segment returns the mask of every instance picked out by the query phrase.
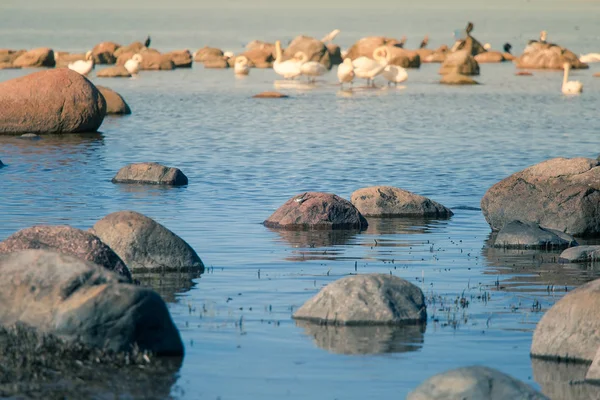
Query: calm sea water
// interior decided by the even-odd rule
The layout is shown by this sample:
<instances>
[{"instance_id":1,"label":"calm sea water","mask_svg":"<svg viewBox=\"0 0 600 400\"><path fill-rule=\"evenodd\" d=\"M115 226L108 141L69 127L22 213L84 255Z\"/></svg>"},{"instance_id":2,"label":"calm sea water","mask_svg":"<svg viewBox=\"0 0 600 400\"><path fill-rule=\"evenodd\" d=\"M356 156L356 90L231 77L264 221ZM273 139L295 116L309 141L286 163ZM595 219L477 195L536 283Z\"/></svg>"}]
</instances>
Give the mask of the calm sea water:
<instances>
[{"instance_id":1,"label":"calm sea water","mask_svg":"<svg viewBox=\"0 0 600 400\"><path fill-rule=\"evenodd\" d=\"M143 72L137 79L91 80L119 91L133 109L133 116L105 119L99 134L46 137L39 141L0 137L0 159L8 166L0 170L0 239L33 224L69 224L86 230L107 213L125 209L140 211L176 232L194 247L210 270L191 284L183 277L165 277L152 281L167 301L186 345L186 358L174 384L163 389L176 398L238 399L243 398L349 399L403 396L429 376L457 366L481 364L497 368L539 388L545 374L534 371L528 354L533 330L542 314L533 306L538 301L545 311L568 290L600 275L596 269L552 263L553 254L493 250L486 247L490 231L478 208L483 193L497 181L527 166L552 157L597 156L597 109L600 102L600 79L591 77L600 67L571 73L584 84L584 94L569 98L560 94L561 73L537 71L533 77L515 77L513 65L482 65L479 87L440 87L436 64L409 71L409 80L399 89L340 91L331 72L314 86L281 84L271 70L253 70L246 79L235 79L231 70L205 70L201 66L169 72ZM376 1L368 8L355 1L347 8L332 3L323 8L275 5L265 0L253 8L239 1L203 6L174 2L171 8L150 3L111 4L75 9L65 0L42 9L37 3L0 5L0 47L25 48L47 45L61 50L84 51L103 39L126 43L151 33L157 49L198 48L208 44L236 51L251 39L290 39L301 33L320 36L337 27L343 30L336 42L345 47L368 34L407 35L414 46L429 32L433 46L451 42L451 32L471 20L476 23L476 37L497 47L510 40L517 50L544 28L552 39L579 52L600 51L596 2L509 2L490 11L474 3L414 5ZM355 261L359 272L388 272L419 284L428 296L430 320L425 330L361 329L329 329L295 324L290 314L327 283L354 272ZM331 233L275 232L260 225L287 198L309 190L332 192L347 198L358 188L379 184L393 185L431 197L456 211L450 220L371 220L368 231ZM155 161L181 168L191 181L184 189L113 185L109 180L125 163ZM250 96L274 88L292 96L289 100L259 101ZM0 70L0 81L23 75L31 71ZM466 309L455 303L462 296L470 302Z\"/></svg>"}]
</instances>

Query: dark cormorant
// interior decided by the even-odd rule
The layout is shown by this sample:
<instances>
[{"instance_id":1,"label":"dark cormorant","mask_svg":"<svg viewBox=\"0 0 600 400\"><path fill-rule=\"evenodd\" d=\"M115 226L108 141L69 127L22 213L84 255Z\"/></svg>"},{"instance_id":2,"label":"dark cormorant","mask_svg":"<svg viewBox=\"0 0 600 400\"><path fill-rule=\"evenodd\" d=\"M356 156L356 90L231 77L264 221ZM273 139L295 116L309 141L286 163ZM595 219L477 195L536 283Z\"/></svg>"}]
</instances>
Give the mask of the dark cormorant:
<instances>
[{"instance_id":1,"label":"dark cormorant","mask_svg":"<svg viewBox=\"0 0 600 400\"><path fill-rule=\"evenodd\" d=\"M473 23L469 22L468 23L466 30L467 35L468 33L469 35L471 31L472 31L474 27Z\"/></svg>"},{"instance_id":2,"label":"dark cormorant","mask_svg":"<svg viewBox=\"0 0 600 400\"><path fill-rule=\"evenodd\" d=\"M511 50L512 46L510 43L505 43L503 47L504 51L509 54L511 54Z\"/></svg>"},{"instance_id":3,"label":"dark cormorant","mask_svg":"<svg viewBox=\"0 0 600 400\"><path fill-rule=\"evenodd\" d=\"M144 44L145 47L148 48L149 48L151 41L150 35L149 34Z\"/></svg>"}]
</instances>

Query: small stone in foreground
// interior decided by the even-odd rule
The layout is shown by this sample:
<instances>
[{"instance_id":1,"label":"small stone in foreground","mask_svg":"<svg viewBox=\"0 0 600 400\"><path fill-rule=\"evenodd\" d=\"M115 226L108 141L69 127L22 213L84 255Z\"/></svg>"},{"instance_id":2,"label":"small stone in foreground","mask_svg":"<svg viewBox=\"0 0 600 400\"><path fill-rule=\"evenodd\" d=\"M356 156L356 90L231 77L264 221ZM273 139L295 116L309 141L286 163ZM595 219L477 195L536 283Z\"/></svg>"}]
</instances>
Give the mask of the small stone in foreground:
<instances>
[{"instance_id":1,"label":"small stone in foreground","mask_svg":"<svg viewBox=\"0 0 600 400\"><path fill-rule=\"evenodd\" d=\"M127 183L148 184L182 186L188 184L188 178L178 168L168 167L152 161L147 163L138 163L130 164L120 169L112 180L113 183Z\"/></svg>"},{"instance_id":2,"label":"small stone in foreground","mask_svg":"<svg viewBox=\"0 0 600 400\"><path fill-rule=\"evenodd\" d=\"M287 98L290 96L280 93L281 92L266 91L268 92L263 92L253 96L253 98Z\"/></svg>"},{"instance_id":3,"label":"small stone in foreground","mask_svg":"<svg viewBox=\"0 0 600 400\"><path fill-rule=\"evenodd\" d=\"M293 318L322 324L343 325L393 325L425 323L427 318L425 299L421 289L409 282L401 278L387 274L378 274L374 273L348 276L329 284L294 313Z\"/></svg>"}]
</instances>

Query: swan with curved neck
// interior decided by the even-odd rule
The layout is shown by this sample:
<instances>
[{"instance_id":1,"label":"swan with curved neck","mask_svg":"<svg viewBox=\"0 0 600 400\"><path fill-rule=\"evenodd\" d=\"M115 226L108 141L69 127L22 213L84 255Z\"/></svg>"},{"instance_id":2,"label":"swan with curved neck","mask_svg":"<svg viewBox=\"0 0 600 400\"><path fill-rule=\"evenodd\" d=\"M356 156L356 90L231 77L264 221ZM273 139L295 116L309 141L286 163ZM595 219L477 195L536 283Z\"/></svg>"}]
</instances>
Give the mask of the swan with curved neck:
<instances>
[{"instance_id":1,"label":"swan with curved neck","mask_svg":"<svg viewBox=\"0 0 600 400\"><path fill-rule=\"evenodd\" d=\"M248 75L250 71L248 58L245 56L241 55L235 58L234 71L235 75Z\"/></svg>"},{"instance_id":2,"label":"swan with curved neck","mask_svg":"<svg viewBox=\"0 0 600 400\"><path fill-rule=\"evenodd\" d=\"M86 76L91 72L94 67L94 63L92 51L88 51L85 56L85 60L78 60L74 62L68 64L68 68L84 76Z\"/></svg>"},{"instance_id":3,"label":"swan with curved neck","mask_svg":"<svg viewBox=\"0 0 600 400\"><path fill-rule=\"evenodd\" d=\"M301 68L301 63L298 62L298 60L294 59L283 61L283 53L281 47L281 43L278 39L275 43L276 49L276 58L273 64L273 69L277 74L282 76L286 79L292 79L297 77L302 74Z\"/></svg>"},{"instance_id":4,"label":"swan with curved neck","mask_svg":"<svg viewBox=\"0 0 600 400\"><path fill-rule=\"evenodd\" d=\"M125 69L133 76L137 75L140 69L140 65L143 60L143 58L140 53L135 53L132 58L126 61L124 65Z\"/></svg>"},{"instance_id":5,"label":"swan with curved neck","mask_svg":"<svg viewBox=\"0 0 600 400\"><path fill-rule=\"evenodd\" d=\"M327 68L319 62L313 61L309 61L306 53L300 51L295 54L294 58L297 59L300 65L301 74L308 77L309 81L314 83L317 77L323 75L327 72Z\"/></svg>"},{"instance_id":6,"label":"swan with curved neck","mask_svg":"<svg viewBox=\"0 0 600 400\"><path fill-rule=\"evenodd\" d=\"M353 80L355 76L353 63L351 59L347 58L338 66L337 73L338 80L343 88L344 83L349 83L352 85Z\"/></svg>"},{"instance_id":7,"label":"swan with curved neck","mask_svg":"<svg viewBox=\"0 0 600 400\"><path fill-rule=\"evenodd\" d=\"M568 81L569 72L571 65L567 62L563 64L564 71L562 87L562 93L567 94L578 94L582 92L583 86L581 82L577 81Z\"/></svg>"},{"instance_id":8,"label":"swan with curved neck","mask_svg":"<svg viewBox=\"0 0 600 400\"><path fill-rule=\"evenodd\" d=\"M354 69L355 76L367 80L367 86L374 86L374 79L377 75L381 74L389 62L389 51L386 46L380 46L373 51L373 59L362 56L356 59L352 62Z\"/></svg>"}]
</instances>

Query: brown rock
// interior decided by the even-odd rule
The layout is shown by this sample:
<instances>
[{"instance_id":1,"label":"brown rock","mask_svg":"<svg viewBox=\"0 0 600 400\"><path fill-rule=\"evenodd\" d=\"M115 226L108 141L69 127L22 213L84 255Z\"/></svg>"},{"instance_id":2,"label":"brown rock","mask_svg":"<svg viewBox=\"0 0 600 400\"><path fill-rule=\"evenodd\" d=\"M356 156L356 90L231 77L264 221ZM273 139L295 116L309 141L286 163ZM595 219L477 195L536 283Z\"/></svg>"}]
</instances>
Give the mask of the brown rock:
<instances>
[{"instance_id":1,"label":"brown rock","mask_svg":"<svg viewBox=\"0 0 600 400\"><path fill-rule=\"evenodd\" d=\"M485 51L474 56L474 59L479 63L497 63L505 61L505 58L503 53L495 51Z\"/></svg>"},{"instance_id":2,"label":"brown rock","mask_svg":"<svg viewBox=\"0 0 600 400\"><path fill-rule=\"evenodd\" d=\"M308 57L308 61L314 61L319 62L327 68L331 70L332 64L330 54L326 46L320 40L310 37L301 35L293 39L292 41L283 53L284 59L289 59L294 57L297 52L303 52Z\"/></svg>"},{"instance_id":3,"label":"brown rock","mask_svg":"<svg viewBox=\"0 0 600 400\"><path fill-rule=\"evenodd\" d=\"M425 197L402 189L389 186L372 186L374 187L362 188L352 193L351 198L351 202L360 212L364 217L430 217L447 218L453 215L452 211L440 204Z\"/></svg>"},{"instance_id":4,"label":"brown rock","mask_svg":"<svg viewBox=\"0 0 600 400\"><path fill-rule=\"evenodd\" d=\"M516 59L516 58L513 54L504 52L503 55L504 59L507 61L512 61Z\"/></svg>"},{"instance_id":5,"label":"brown rock","mask_svg":"<svg viewBox=\"0 0 600 400\"><path fill-rule=\"evenodd\" d=\"M145 49L139 53L127 52L121 52L116 62L117 66L122 66L136 54L140 54L142 57L142 61L140 64L140 70L173 70L175 66L169 55L160 53L156 50L152 49Z\"/></svg>"},{"instance_id":6,"label":"brown rock","mask_svg":"<svg viewBox=\"0 0 600 400\"><path fill-rule=\"evenodd\" d=\"M419 54L415 51L406 50L398 46L388 45L386 48L389 54L389 64L399 66L405 68L419 68L421 63Z\"/></svg>"},{"instance_id":7,"label":"brown rock","mask_svg":"<svg viewBox=\"0 0 600 400\"><path fill-rule=\"evenodd\" d=\"M0 64L3 63L12 64L15 60L17 58L23 54L26 53L26 50L18 50L4 49L0 49Z\"/></svg>"},{"instance_id":8,"label":"brown rock","mask_svg":"<svg viewBox=\"0 0 600 400\"><path fill-rule=\"evenodd\" d=\"M373 58L373 53L375 49L381 46L388 45L392 45L399 42L396 39L384 37L365 37L356 42L348 51L345 58L349 58L353 60L362 56Z\"/></svg>"},{"instance_id":9,"label":"brown rock","mask_svg":"<svg viewBox=\"0 0 600 400\"><path fill-rule=\"evenodd\" d=\"M241 55L245 56L249 61L249 66L256 68L272 68L275 57L271 48L253 48L255 49L248 50Z\"/></svg>"},{"instance_id":10,"label":"brown rock","mask_svg":"<svg viewBox=\"0 0 600 400\"><path fill-rule=\"evenodd\" d=\"M176 50L178 51L173 51L165 54L164 56L169 58L173 63L176 68L191 68L193 62L192 55L188 50Z\"/></svg>"},{"instance_id":11,"label":"brown rock","mask_svg":"<svg viewBox=\"0 0 600 400\"><path fill-rule=\"evenodd\" d=\"M38 48L26 52L22 54L13 61L13 64L18 67L25 67L27 68L31 67L35 68L42 67L55 67L54 53L52 49L48 48Z\"/></svg>"},{"instance_id":12,"label":"brown rock","mask_svg":"<svg viewBox=\"0 0 600 400\"><path fill-rule=\"evenodd\" d=\"M448 54L440 69L439 74L443 75L455 72L461 75L479 75L479 66L476 60L465 50L461 50Z\"/></svg>"},{"instance_id":13,"label":"brown rock","mask_svg":"<svg viewBox=\"0 0 600 400\"><path fill-rule=\"evenodd\" d=\"M449 51L448 46L444 45L439 48L429 55L421 56L421 61L425 63L443 63L450 52Z\"/></svg>"},{"instance_id":14,"label":"brown rock","mask_svg":"<svg viewBox=\"0 0 600 400\"><path fill-rule=\"evenodd\" d=\"M348 201L340 197L333 194L317 192L306 192L290 199L274 212L263 224L268 227L294 230L313 229L321 229L325 230L334 229L365 229L368 225L367 221L354 206Z\"/></svg>"},{"instance_id":15,"label":"brown rock","mask_svg":"<svg viewBox=\"0 0 600 400\"><path fill-rule=\"evenodd\" d=\"M216 59L222 59L224 55L222 50L206 46L200 49L194 53L194 62L204 62L207 60L218 58Z\"/></svg>"},{"instance_id":16,"label":"brown rock","mask_svg":"<svg viewBox=\"0 0 600 400\"><path fill-rule=\"evenodd\" d=\"M123 67L125 66L115 66L113 67L105 68L97 72L96 75L97 77L106 78L114 78L131 77L131 74Z\"/></svg>"},{"instance_id":17,"label":"brown rock","mask_svg":"<svg viewBox=\"0 0 600 400\"><path fill-rule=\"evenodd\" d=\"M138 41L134 42L129 45L117 48L114 52L114 56L118 59L123 53L133 53L133 54L141 52L145 48L144 44Z\"/></svg>"},{"instance_id":18,"label":"brown rock","mask_svg":"<svg viewBox=\"0 0 600 400\"><path fill-rule=\"evenodd\" d=\"M527 46L524 52L515 61L517 68L530 69L547 69L562 70L565 62L569 63L572 69L586 69L590 67L587 64L580 62L577 56L572 52L567 49L554 44L536 42Z\"/></svg>"},{"instance_id":19,"label":"brown rock","mask_svg":"<svg viewBox=\"0 0 600 400\"><path fill-rule=\"evenodd\" d=\"M20 69L21 67L14 66L12 63L0 62L0 70L3 69Z\"/></svg>"},{"instance_id":20,"label":"brown rock","mask_svg":"<svg viewBox=\"0 0 600 400\"><path fill-rule=\"evenodd\" d=\"M188 184L188 178L177 168L168 167L157 163L136 163L134 164L130 164L120 169L116 175L112 180L113 183L130 183L149 184L166 185L179 186Z\"/></svg>"},{"instance_id":21,"label":"brown rock","mask_svg":"<svg viewBox=\"0 0 600 400\"><path fill-rule=\"evenodd\" d=\"M204 265L196 253L185 241L162 225L148 217L132 211L120 211L108 215L96 223L90 231L99 237L102 241L110 246L124 261L133 272L166 272L171 271L182 272L191 271L204 272Z\"/></svg>"},{"instance_id":22,"label":"brown rock","mask_svg":"<svg viewBox=\"0 0 600 400\"><path fill-rule=\"evenodd\" d=\"M485 48L481 44L479 41L470 35L468 35L465 40L459 40L456 44L454 50L457 51L464 51L473 56L486 52Z\"/></svg>"},{"instance_id":23,"label":"brown rock","mask_svg":"<svg viewBox=\"0 0 600 400\"><path fill-rule=\"evenodd\" d=\"M577 236L596 236L600 234L600 161L589 158L554 158L527 168L508 177L491 187L481 200L482 212L493 231L500 230L506 223L516 220L535 222L542 226Z\"/></svg>"},{"instance_id":24,"label":"brown rock","mask_svg":"<svg viewBox=\"0 0 600 400\"><path fill-rule=\"evenodd\" d=\"M131 282L131 275L127 267L115 252L94 235L88 232L68 226L51 226L39 225L18 231L0 243L0 254L9 253L32 249L50 250L69 255L100 265L123 276Z\"/></svg>"},{"instance_id":25,"label":"brown rock","mask_svg":"<svg viewBox=\"0 0 600 400\"><path fill-rule=\"evenodd\" d=\"M74 53L74 54L66 52L59 52L54 52L55 62L55 68L64 68L68 67L68 64L79 60L86 60L86 53Z\"/></svg>"},{"instance_id":26,"label":"brown rock","mask_svg":"<svg viewBox=\"0 0 600 400\"><path fill-rule=\"evenodd\" d=\"M440 82L441 84L456 85L475 85L480 83L467 76L460 74L456 72L451 72L442 76Z\"/></svg>"},{"instance_id":27,"label":"brown rock","mask_svg":"<svg viewBox=\"0 0 600 400\"><path fill-rule=\"evenodd\" d=\"M594 73L593 76L596 77L600 77L600 72L596 72L598 73Z\"/></svg>"},{"instance_id":28,"label":"brown rock","mask_svg":"<svg viewBox=\"0 0 600 400\"><path fill-rule=\"evenodd\" d=\"M0 83L0 133L14 134L21 133L62 133L95 132L100 126L104 118L106 110L106 103L103 97L93 84L78 73L67 69L62 68L38 72Z\"/></svg>"},{"instance_id":29,"label":"brown rock","mask_svg":"<svg viewBox=\"0 0 600 400\"><path fill-rule=\"evenodd\" d=\"M253 98L288 98L289 96L279 92L267 91L268 92L264 92L254 95Z\"/></svg>"},{"instance_id":30,"label":"brown rock","mask_svg":"<svg viewBox=\"0 0 600 400\"><path fill-rule=\"evenodd\" d=\"M517 76L532 76L533 74L531 72L525 71L519 71L514 74Z\"/></svg>"},{"instance_id":31,"label":"brown rock","mask_svg":"<svg viewBox=\"0 0 600 400\"><path fill-rule=\"evenodd\" d=\"M257 49L266 50L270 52L274 55L275 55L275 44L257 40L256 40L249 42L246 46L246 50L250 51L251 50Z\"/></svg>"},{"instance_id":32,"label":"brown rock","mask_svg":"<svg viewBox=\"0 0 600 400\"><path fill-rule=\"evenodd\" d=\"M226 57L222 57L220 58L214 58L206 59L204 62L204 66L205 68L218 69L229 68L230 66L227 58Z\"/></svg>"},{"instance_id":33,"label":"brown rock","mask_svg":"<svg viewBox=\"0 0 600 400\"><path fill-rule=\"evenodd\" d=\"M117 59L116 51L121 47L119 44L112 42L102 42L95 46L92 50L92 54L95 64L114 64Z\"/></svg>"},{"instance_id":34,"label":"brown rock","mask_svg":"<svg viewBox=\"0 0 600 400\"><path fill-rule=\"evenodd\" d=\"M131 114L131 109L122 97L116 92L109 88L100 85L96 85L97 90L98 89L105 99L107 107L106 108L106 114L115 114L124 115Z\"/></svg>"}]
</instances>

